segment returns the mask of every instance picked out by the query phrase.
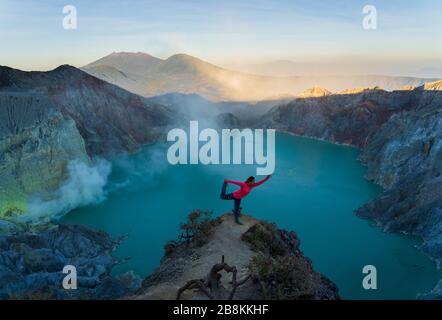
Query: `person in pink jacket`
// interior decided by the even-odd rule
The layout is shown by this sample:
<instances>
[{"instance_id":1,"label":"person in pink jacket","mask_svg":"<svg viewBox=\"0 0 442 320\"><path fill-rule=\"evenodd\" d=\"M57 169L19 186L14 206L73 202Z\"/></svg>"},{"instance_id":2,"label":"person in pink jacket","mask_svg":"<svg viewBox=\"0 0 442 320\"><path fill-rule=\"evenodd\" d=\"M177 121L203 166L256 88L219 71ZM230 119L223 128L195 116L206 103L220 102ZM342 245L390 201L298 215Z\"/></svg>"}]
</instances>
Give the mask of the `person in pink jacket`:
<instances>
[{"instance_id":1,"label":"person in pink jacket","mask_svg":"<svg viewBox=\"0 0 442 320\"><path fill-rule=\"evenodd\" d=\"M220 199L225 200L234 200L234 207L233 211L235 218L235 223L242 224L240 220L239 221L241 207L240 206L241 200L250 193L252 189L262 184L270 179L271 175L268 175L267 177L255 183L255 177L251 176L244 182L240 182L232 180L224 179L224 183L222 187ZM241 188L232 193L226 194L226 191L228 183L234 184L239 186Z\"/></svg>"}]
</instances>

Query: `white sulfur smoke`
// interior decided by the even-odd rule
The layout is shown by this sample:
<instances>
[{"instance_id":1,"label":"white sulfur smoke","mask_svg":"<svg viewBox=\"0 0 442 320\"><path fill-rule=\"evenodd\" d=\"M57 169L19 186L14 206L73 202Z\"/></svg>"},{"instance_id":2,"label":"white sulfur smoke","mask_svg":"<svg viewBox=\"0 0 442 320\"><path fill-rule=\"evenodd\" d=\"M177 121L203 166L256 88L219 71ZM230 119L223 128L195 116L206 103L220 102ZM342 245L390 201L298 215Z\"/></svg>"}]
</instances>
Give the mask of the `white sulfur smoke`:
<instances>
[{"instance_id":1,"label":"white sulfur smoke","mask_svg":"<svg viewBox=\"0 0 442 320\"><path fill-rule=\"evenodd\" d=\"M155 183L155 177L160 174L162 174L170 168L166 155L167 151L167 145L162 143L157 143L144 148L143 148L136 153L122 155L113 161L113 171L116 173L107 188L110 193L117 192L121 190L135 190L142 186L150 185Z\"/></svg>"},{"instance_id":2,"label":"white sulfur smoke","mask_svg":"<svg viewBox=\"0 0 442 320\"><path fill-rule=\"evenodd\" d=\"M29 221L33 221L52 218L66 213L75 208L91 204L96 204L106 199L106 193L105 188L108 177L111 171L111 165L108 161L99 159L93 165L89 165L81 161L76 160L72 161L68 164L68 168L69 178L54 194L51 200L46 201L36 197L29 201L27 213L21 217L22 220Z\"/></svg>"}]
</instances>

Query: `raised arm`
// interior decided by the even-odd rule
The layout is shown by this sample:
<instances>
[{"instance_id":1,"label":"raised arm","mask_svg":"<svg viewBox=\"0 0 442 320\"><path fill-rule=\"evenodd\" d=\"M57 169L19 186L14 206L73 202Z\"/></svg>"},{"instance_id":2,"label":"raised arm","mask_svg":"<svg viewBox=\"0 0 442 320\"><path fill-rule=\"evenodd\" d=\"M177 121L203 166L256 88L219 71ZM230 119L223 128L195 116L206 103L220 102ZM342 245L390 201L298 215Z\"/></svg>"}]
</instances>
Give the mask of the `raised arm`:
<instances>
[{"instance_id":1,"label":"raised arm","mask_svg":"<svg viewBox=\"0 0 442 320\"><path fill-rule=\"evenodd\" d=\"M245 185L245 183L244 182L240 182L232 180L225 179L224 181L227 183L229 183L237 185L241 187Z\"/></svg>"},{"instance_id":2,"label":"raised arm","mask_svg":"<svg viewBox=\"0 0 442 320\"><path fill-rule=\"evenodd\" d=\"M253 186L251 187L255 187L260 185L264 183L265 182L270 179L271 175L268 175L267 177L251 185Z\"/></svg>"}]
</instances>

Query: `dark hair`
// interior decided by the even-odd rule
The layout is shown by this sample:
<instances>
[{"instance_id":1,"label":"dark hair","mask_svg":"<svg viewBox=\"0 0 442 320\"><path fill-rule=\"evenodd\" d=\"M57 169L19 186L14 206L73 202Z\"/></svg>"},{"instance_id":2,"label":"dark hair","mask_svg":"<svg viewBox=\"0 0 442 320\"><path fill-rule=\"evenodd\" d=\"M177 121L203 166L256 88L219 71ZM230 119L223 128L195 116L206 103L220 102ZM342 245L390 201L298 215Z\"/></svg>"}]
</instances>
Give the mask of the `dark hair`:
<instances>
[{"instance_id":1,"label":"dark hair","mask_svg":"<svg viewBox=\"0 0 442 320\"><path fill-rule=\"evenodd\" d=\"M250 183L254 181L255 179L255 177L253 176L251 176L247 178L246 183Z\"/></svg>"}]
</instances>

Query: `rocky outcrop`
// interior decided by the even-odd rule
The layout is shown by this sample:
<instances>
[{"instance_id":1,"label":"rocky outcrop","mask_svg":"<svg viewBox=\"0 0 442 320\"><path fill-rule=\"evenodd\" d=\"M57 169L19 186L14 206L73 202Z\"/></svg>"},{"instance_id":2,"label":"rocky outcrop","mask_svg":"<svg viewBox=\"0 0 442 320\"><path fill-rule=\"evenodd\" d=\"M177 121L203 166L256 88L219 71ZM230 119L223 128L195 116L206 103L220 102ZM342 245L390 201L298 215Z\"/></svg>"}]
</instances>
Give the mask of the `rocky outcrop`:
<instances>
[{"instance_id":1,"label":"rocky outcrop","mask_svg":"<svg viewBox=\"0 0 442 320\"><path fill-rule=\"evenodd\" d=\"M77 129L74 120L66 118L58 111L50 100L43 96L36 94L26 94L0 93L0 213L0 217L12 218L13 215L26 211L27 195L39 193L43 198L59 186L67 177L66 167L69 162L75 160L89 163L89 158L87 154L84 141Z\"/></svg>"},{"instance_id":2,"label":"rocky outcrop","mask_svg":"<svg viewBox=\"0 0 442 320\"><path fill-rule=\"evenodd\" d=\"M116 299L129 294L140 288L141 280L131 272L118 277L111 276L112 267L121 262L115 258L111 254L115 247L119 244L120 240L114 240L103 232L95 231L79 225L60 225L41 232L19 232L7 235L0 234L0 299ZM62 286L63 278L67 275L62 272L65 265L72 265L76 267L78 284L76 290L65 290Z\"/></svg>"},{"instance_id":3,"label":"rocky outcrop","mask_svg":"<svg viewBox=\"0 0 442 320\"><path fill-rule=\"evenodd\" d=\"M338 291L336 286L329 280L315 271L310 260L303 255L299 248L299 239L295 233L277 229L275 225L262 222L248 216L242 216L243 225L236 225L232 216L226 214L218 219L214 220L209 235L204 242L192 242L166 246L166 254L162 260L160 266L154 273L144 280L142 289L129 299L175 299L180 291L180 299L208 299L208 297L242 299L339 299ZM231 272L234 268L237 282L241 284L232 292L232 273L220 272L221 260L228 265L225 270ZM183 290L189 283L193 287L202 286L195 290ZM213 279L204 285L206 276ZM219 271L211 275L214 269Z\"/></svg>"}]
</instances>

